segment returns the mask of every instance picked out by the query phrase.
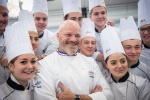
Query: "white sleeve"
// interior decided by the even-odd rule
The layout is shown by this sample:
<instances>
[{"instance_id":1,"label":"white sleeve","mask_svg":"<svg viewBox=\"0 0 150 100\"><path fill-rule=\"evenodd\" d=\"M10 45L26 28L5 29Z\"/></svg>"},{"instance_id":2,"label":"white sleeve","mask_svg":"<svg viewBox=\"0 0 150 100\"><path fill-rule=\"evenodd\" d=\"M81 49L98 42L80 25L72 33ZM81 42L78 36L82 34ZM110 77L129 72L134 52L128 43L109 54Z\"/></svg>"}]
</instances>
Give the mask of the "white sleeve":
<instances>
[{"instance_id":1,"label":"white sleeve","mask_svg":"<svg viewBox=\"0 0 150 100\"><path fill-rule=\"evenodd\" d=\"M92 58L96 60L97 57L100 52L94 52L92 56Z\"/></svg>"},{"instance_id":2,"label":"white sleeve","mask_svg":"<svg viewBox=\"0 0 150 100\"><path fill-rule=\"evenodd\" d=\"M141 89L140 88L139 96L139 100L150 100L150 82L147 80L146 80L143 85Z\"/></svg>"},{"instance_id":3,"label":"white sleeve","mask_svg":"<svg viewBox=\"0 0 150 100\"><path fill-rule=\"evenodd\" d=\"M55 84L54 86L53 77L51 70L50 71L48 67L50 67L45 63L47 62L44 62L40 61L39 64L40 69L38 73L36 75L33 82L34 88L34 100L58 100L56 97Z\"/></svg>"},{"instance_id":4,"label":"white sleeve","mask_svg":"<svg viewBox=\"0 0 150 100\"><path fill-rule=\"evenodd\" d=\"M102 74L102 73L99 68L97 64L95 62L94 67L95 65L94 71L95 69L94 74L94 83L93 81L94 84L94 88L96 85L100 85L102 88L102 92L99 92L93 93L89 95L92 99L93 100L114 100L114 96L111 89L110 88L109 84L107 82Z\"/></svg>"},{"instance_id":5,"label":"white sleeve","mask_svg":"<svg viewBox=\"0 0 150 100\"><path fill-rule=\"evenodd\" d=\"M56 51L59 45L56 35L57 34L53 35L50 39L51 42L48 47L45 53L45 55L47 55L51 54Z\"/></svg>"}]
</instances>

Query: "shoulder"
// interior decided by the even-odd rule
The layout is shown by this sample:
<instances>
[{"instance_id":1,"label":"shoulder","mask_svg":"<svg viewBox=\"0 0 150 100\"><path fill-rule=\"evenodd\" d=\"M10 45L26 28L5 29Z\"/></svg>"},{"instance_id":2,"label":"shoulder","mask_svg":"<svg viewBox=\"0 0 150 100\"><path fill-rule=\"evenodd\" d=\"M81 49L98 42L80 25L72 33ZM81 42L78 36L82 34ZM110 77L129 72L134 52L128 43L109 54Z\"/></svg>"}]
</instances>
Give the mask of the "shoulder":
<instances>
[{"instance_id":1,"label":"shoulder","mask_svg":"<svg viewBox=\"0 0 150 100\"><path fill-rule=\"evenodd\" d=\"M148 81L146 78L145 78L138 76L134 74L130 73L130 75L128 81L133 84L140 90L143 86L148 85L150 85L149 79Z\"/></svg>"}]
</instances>

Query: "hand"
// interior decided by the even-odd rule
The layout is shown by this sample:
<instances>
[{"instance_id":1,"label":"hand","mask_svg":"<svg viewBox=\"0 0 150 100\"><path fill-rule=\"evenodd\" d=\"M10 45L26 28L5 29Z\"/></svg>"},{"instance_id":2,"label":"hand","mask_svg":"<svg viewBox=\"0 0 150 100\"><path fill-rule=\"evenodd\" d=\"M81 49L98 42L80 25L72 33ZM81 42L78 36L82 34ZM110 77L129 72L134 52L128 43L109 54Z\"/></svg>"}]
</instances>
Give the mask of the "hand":
<instances>
[{"instance_id":1,"label":"hand","mask_svg":"<svg viewBox=\"0 0 150 100\"><path fill-rule=\"evenodd\" d=\"M38 57L37 55L38 61L44 58L46 56L42 55L38 55Z\"/></svg>"},{"instance_id":2,"label":"hand","mask_svg":"<svg viewBox=\"0 0 150 100\"><path fill-rule=\"evenodd\" d=\"M97 85L91 92L91 93L100 92L102 91L102 87L99 85Z\"/></svg>"},{"instance_id":3,"label":"hand","mask_svg":"<svg viewBox=\"0 0 150 100\"><path fill-rule=\"evenodd\" d=\"M113 21L107 21L107 25L114 26L115 26L115 22Z\"/></svg>"},{"instance_id":4,"label":"hand","mask_svg":"<svg viewBox=\"0 0 150 100\"><path fill-rule=\"evenodd\" d=\"M59 100L74 100L75 95L74 95L70 89L66 87L60 82L59 81L58 86L61 90L61 93L57 93L56 95L58 99Z\"/></svg>"},{"instance_id":5,"label":"hand","mask_svg":"<svg viewBox=\"0 0 150 100\"><path fill-rule=\"evenodd\" d=\"M7 54L3 54L3 55L0 59L0 65L4 67L8 67L8 61L6 55Z\"/></svg>"}]
</instances>

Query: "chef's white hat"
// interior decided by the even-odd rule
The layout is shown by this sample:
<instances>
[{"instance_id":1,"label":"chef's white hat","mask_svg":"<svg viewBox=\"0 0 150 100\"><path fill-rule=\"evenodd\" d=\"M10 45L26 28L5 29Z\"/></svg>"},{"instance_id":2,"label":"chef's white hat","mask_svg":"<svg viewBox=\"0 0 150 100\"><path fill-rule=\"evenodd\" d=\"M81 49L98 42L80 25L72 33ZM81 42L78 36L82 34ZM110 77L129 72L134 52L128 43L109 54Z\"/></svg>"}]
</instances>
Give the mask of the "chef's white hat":
<instances>
[{"instance_id":1,"label":"chef's white hat","mask_svg":"<svg viewBox=\"0 0 150 100\"><path fill-rule=\"evenodd\" d=\"M48 15L48 11L47 0L34 0L33 3L32 13L34 14L35 13L39 13L37 12L43 13L47 15Z\"/></svg>"},{"instance_id":2,"label":"chef's white hat","mask_svg":"<svg viewBox=\"0 0 150 100\"><path fill-rule=\"evenodd\" d=\"M105 61L107 57L112 54L117 53L121 53L125 54L125 53L120 40L118 36L116 31L115 30L115 29L110 26L107 26L101 33L100 37L102 45L102 47L104 55Z\"/></svg>"},{"instance_id":3,"label":"chef's white hat","mask_svg":"<svg viewBox=\"0 0 150 100\"><path fill-rule=\"evenodd\" d=\"M95 33L94 22L89 19L85 20L82 21L81 32L81 38L83 38L89 36L90 36L95 38Z\"/></svg>"},{"instance_id":4,"label":"chef's white hat","mask_svg":"<svg viewBox=\"0 0 150 100\"><path fill-rule=\"evenodd\" d=\"M131 16L127 18L127 21L125 18L121 18L120 21L120 35L119 33L120 37L121 42L122 41L132 39L137 39L141 40L140 34L137 27L135 22L132 16Z\"/></svg>"},{"instance_id":5,"label":"chef's white hat","mask_svg":"<svg viewBox=\"0 0 150 100\"><path fill-rule=\"evenodd\" d=\"M23 54L34 54L33 47L32 49L31 40L30 42L28 31L27 32L26 28L22 27L23 26L19 23L16 23L16 24L6 28L4 36L6 48L6 54L8 61L9 62L16 57Z\"/></svg>"},{"instance_id":6,"label":"chef's white hat","mask_svg":"<svg viewBox=\"0 0 150 100\"><path fill-rule=\"evenodd\" d=\"M32 13L26 10L21 10L19 14L18 22L21 23L23 27L25 27L28 31L32 31L37 32L37 31L34 20Z\"/></svg>"},{"instance_id":7,"label":"chef's white hat","mask_svg":"<svg viewBox=\"0 0 150 100\"><path fill-rule=\"evenodd\" d=\"M0 0L0 5L6 7L7 9L7 4L6 0Z\"/></svg>"},{"instance_id":8,"label":"chef's white hat","mask_svg":"<svg viewBox=\"0 0 150 100\"><path fill-rule=\"evenodd\" d=\"M33 0L22 0L23 4L22 5L22 9L25 10L32 11L33 4Z\"/></svg>"},{"instance_id":9,"label":"chef's white hat","mask_svg":"<svg viewBox=\"0 0 150 100\"><path fill-rule=\"evenodd\" d=\"M81 14L81 0L62 0L63 8L64 16L72 12L80 12Z\"/></svg>"},{"instance_id":10,"label":"chef's white hat","mask_svg":"<svg viewBox=\"0 0 150 100\"><path fill-rule=\"evenodd\" d=\"M138 5L138 27L139 27L146 24L150 24L150 10L149 12L150 6L150 0L139 0Z\"/></svg>"},{"instance_id":11,"label":"chef's white hat","mask_svg":"<svg viewBox=\"0 0 150 100\"><path fill-rule=\"evenodd\" d=\"M89 0L89 13L94 7L99 6L107 7L105 5L105 4L104 0Z\"/></svg>"}]
</instances>

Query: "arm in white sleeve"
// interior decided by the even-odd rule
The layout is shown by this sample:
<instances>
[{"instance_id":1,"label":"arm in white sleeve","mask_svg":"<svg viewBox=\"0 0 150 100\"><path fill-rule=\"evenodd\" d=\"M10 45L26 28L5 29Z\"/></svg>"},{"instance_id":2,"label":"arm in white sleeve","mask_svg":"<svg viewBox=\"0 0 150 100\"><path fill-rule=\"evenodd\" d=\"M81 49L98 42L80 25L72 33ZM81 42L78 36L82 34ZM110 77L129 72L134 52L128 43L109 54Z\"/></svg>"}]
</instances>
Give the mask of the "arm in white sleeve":
<instances>
[{"instance_id":1,"label":"arm in white sleeve","mask_svg":"<svg viewBox=\"0 0 150 100\"><path fill-rule=\"evenodd\" d=\"M45 53L45 55L47 55L51 54L56 51L59 45L59 42L58 42L56 34L54 35L50 38L50 42L51 41Z\"/></svg>"},{"instance_id":2,"label":"arm in white sleeve","mask_svg":"<svg viewBox=\"0 0 150 100\"><path fill-rule=\"evenodd\" d=\"M114 100L114 96L111 89L110 88L109 84L107 82L99 69L99 68L95 62L95 66L94 71L95 69L94 74L94 88L96 85L100 85L102 87L102 91L100 92L93 93L89 95L92 99L93 100Z\"/></svg>"}]
</instances>

